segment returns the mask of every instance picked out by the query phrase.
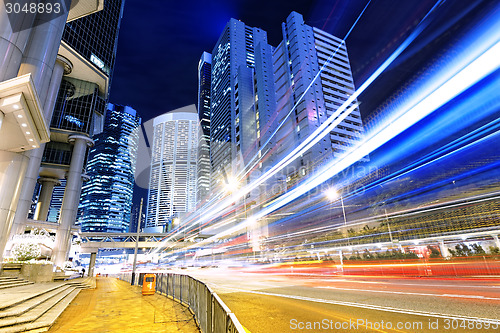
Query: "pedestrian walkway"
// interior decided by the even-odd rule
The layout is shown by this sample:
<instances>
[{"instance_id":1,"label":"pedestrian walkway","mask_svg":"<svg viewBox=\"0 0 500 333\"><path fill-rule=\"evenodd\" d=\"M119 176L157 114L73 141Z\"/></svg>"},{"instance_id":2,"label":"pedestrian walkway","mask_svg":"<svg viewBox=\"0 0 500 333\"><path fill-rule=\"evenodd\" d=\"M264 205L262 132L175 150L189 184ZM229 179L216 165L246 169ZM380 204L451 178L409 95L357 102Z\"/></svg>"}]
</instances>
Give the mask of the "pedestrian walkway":
<instances>
[{"instance_id":1,"label":"pedestrian walkway","mask_svg":"<svg viewBox=\"0 0 500 333\"><path fill-rule=\"evenodd\" d=\"M158 294L147 296L142 296L140 287L132 286L128 283L111 277L98 277L96 289L82 290L57 320L48 332L55 333L84 332L100 333L107 332L118 332L122 333L143 332L151 333L162 332L200 332L190 311L185 307L169 298Z\"/></svg>"}]
</instances>

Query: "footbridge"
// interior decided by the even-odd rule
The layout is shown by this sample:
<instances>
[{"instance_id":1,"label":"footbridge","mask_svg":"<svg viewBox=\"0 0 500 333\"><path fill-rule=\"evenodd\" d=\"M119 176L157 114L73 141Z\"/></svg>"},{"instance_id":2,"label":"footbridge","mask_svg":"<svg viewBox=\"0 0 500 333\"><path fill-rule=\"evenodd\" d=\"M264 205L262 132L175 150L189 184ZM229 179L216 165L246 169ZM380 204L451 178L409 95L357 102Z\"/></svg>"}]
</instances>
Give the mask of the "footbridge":
<instances>
[{"instance_id":1,"label":"footbridge","mask_svg":"<svg viewBox=\"0 0 500 333\"><path fill-rule=\"evenodd\" d=\"M178 248L183 247L189 244L189 242L184 242L168 241L164 242L168 235L167 233L140 233L138 237L136 233L112 233L104 232L100 233L92 232L84 232L79 234L82 241L81 245L81 253L94 253L101 249L124 249L135 248L137 241L139 249L148 249L155 248L159 246L165 247Z\"/></svg>"}]
</instances>

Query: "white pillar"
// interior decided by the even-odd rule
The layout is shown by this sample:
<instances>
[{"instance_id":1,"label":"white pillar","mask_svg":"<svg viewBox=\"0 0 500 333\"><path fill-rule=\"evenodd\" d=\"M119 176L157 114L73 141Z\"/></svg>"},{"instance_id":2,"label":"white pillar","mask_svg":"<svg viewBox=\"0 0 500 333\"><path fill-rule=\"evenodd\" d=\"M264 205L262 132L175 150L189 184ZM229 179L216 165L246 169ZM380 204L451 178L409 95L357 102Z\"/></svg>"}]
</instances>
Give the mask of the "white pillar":
<instances>
[{"instance_id":1,"label":"white pillar","mask_svg":"<svg viewBox=\"0 0 500 333\"><path fill-rule=\"evenodd\" d=\"M87 147L93 144L93 140L86 136L82 135L73 135L69 137L69 142L74 144L71 160L70 168L67 174L67 179L59 221L59 226L52 255L52 260L57 266L62 267L67 258L68 252L70 248L71 228L76 219L77 211L81 192L82 178L82 170L84 165Z\"/></svg>"},{"instance_id":2,"label":"white pillar","mask_svg":"<svg viewBox=\"0 0 500 333\"><path fill-rule=\"evenodd\" d=\"M343 259L343 252L340 248L339 252L340 262L340 271L343 272L344 270L343 264L344 266Z\"/></svg>"},{"instance_id":3,"label":"white pillar","mask_svg":"<svg viewBox=\"0 0 500 333\"><path fill-rule=\"evenodd\" d=\"M23 182L16 213L14 220L14 225L11 232L11 237L17 234L23 233L25 228L25 224L30 207L31 207L33 194L37 180L45 146L45 144L41 144L39 149L35 149L25 153L25 154L29 156L29 162ZM53 111L63 74L66 75L71 73L72 64L62 56L57 56L57 60L52 75L48 92L44 104L45 120L49 125L51 120Z\"/></svg>"},{"instance_id":4,"label":"white pillar","mask_svg":"<svg viewBox=\"0 0 500 333\"><path fill-rule=\"evenodd\" d=\"M67 59L61 55L57 55L55 65L53 70L45 100L43 100L44 114L46 122L50 125L54 108L57 98L63 75L69 75L72 71L73 66L71 62Z\"/></svg>"},{"instance_id":5,"label":"white pillar","mask_svg":"<svg viewBox=\"0 0 500 333\"><path fill-rule=\"evenodd\" d=\"M17 200L18 200L22 181L28 163L28 159L25 155L6 151L0 151L0 262L2 262L4 250L8 240L12 225L16 208Z\"/></svg>"},{"instance_id":6,"label":"white pillar","mask_svg":"<svg viewBox=\"0 0 500 333\"><path fill-rule=\"evenodd\" d=\"M492 235L495 241L496 247L499 248L500 248L500 241L498 235Z\"/></svg>"},{"instance_id":7,"label":"white pillar","mask_svg":"<svg viewBox=\"0 0 500 333\"><path fill-rule=\"evenodd\" d=\"M20 67L22 58L24 52L31 33L31 29L25 29L21 31L15 32L12 30L12 26L31 25L31 23L25 20L34 20L34 15L22 12L8 16L6 9L4 0L0 0L0 82L16 77Z\"/></svg>"},{"instance_id":8,"label":"white pillar","mask_svg":"<svg viewBox=\"0 0 500 333\"><path fill-rule=\"evenodd\" d=\"M35 19L28 44L24 53L18 75L20 76L31 72L34 85L42 102L46 100L50 82L65 25L68 11L65 11L65 14L50 20L43 19L43 15L38 15ZM47 114L47 112L44 104L44 114ZM60 3L64 6L64 2Z\"/></svg>"},{"instance_id":9,"label":"white pillar","mask_svg":"<svg viewBox=\"0 0 500 333\"><path fill-rule=\"evenodd\" d=\"M441 254L443 258L449 257L450 255L449 251L447 249L444 244L444 241L440 240L442 241L439 241L439 246Z\"/></svg>"},{"instance_id":10,"label":"white pillar","mask_svg":"<svg viewBox=\"0 0 500 333\"><path fill-rule=\"evenodd\" d=\"M34 217L35 220L39 220L46 221L49 210L54 187L60 185L59 179L53 178L44 177L37 180L41 185L41 189Z\"/></svg>"},{"instance_id":11,"label":"white pillar","mask_svg":"<svg viewBox=\"0 0 500 333\"><path fill-rule=\"evenodd\" d=\"M88 272L88 276L91 277L95 276L95 269L96 257L97 253L93 252L94 253L91 253L90 259Z\"/></svg>"}]
</instances>

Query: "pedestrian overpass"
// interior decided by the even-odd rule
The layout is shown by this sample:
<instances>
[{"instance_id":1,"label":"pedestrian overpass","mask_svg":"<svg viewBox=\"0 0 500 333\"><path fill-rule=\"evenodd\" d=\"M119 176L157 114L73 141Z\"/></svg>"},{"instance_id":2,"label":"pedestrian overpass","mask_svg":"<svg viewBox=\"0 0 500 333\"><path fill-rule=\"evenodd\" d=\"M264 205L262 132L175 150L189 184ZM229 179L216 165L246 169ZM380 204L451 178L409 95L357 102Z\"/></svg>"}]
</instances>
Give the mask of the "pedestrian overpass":
<instances>
[{"instance_id":1,"label":"pedestrian overpass","mask_svg":"<svg viewBox=\"0 0 500 333\"><path fill-rule=\"evenodd\" d=\"M135 233L113 233L103 232L99 233L93 232L81 232L79 234L82 241L80 245L81 253L96 253L100 249L126 249L135 248L137 242L139 249L152 249L160 246L163 248L181 248L191 243L189 242L164 241L168 237L168 233L140 233L139 236Z\"/></svg>"}]
</instances>

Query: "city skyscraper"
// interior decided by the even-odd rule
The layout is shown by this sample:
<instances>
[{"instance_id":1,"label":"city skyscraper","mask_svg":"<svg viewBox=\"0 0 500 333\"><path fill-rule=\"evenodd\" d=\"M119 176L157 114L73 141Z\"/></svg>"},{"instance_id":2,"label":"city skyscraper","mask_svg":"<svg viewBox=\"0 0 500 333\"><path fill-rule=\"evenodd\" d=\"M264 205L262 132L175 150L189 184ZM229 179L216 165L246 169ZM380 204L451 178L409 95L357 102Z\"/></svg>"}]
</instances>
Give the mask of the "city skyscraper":
<instances>
[{"instance_id":1,"label":"city skyscraper","mask_svg":"<svg viewBox=\"0 0 500 333\"><path fill-rule=\"evenodd\" d=\"M153 127L154 133L152 147L150 182L147 207L146 228L155 228L151 231L160 231L169 227L173 218L184 212L189 212L194 210L196 206L197 167L199 134L199 120L195 105L185 107L175 110L154 118Z\"/></svg>"},{"instance_id":2,"label":"city skyscraper","mask_svg":"<svg viewBox=\"0 0 500 333\"><path fill-rule=\"evenodd\" d=\"M274 72L277 106L276 105L277 123L285 122L278 131L276 137L272 140L276 145L269 161L275 163L310 135L348 99L355 89L345 42L331 34L305 24L302 15L293 11L282 25L283 40L275 49L273 54ZM363 126L357 101L353 101L349 107L350 113L331 131L330 136L324 138L308 150L285 174L289 180L295 176L303 176L323 161L339 156L362 137Z\"/></svg>"},{"instance_id":3,"label":"city skyscraper","mask_svg":"<svg viewBox=\"0 0 500 333\"><path fill-rule=\"evenodd\" d=\"M89 181L84 184L80 201L79 223L83 232L128 232L131 216L132 200L134 185L134 177L137 152L138 137L136 129L140 124L141 120L134 109L128 106L108 104L104 126L104 131L93 138L95 143L89 153L89 160L86 171Z\"/></svg>"},{"instance_id":4,"label":"city skyscraper","mask_svg":"<svg viewBox=\"0 0 500 333\"><path fill-rule=\"evenodd\" d=\"M328 33L305 24L302 15L293 11L282 25L283 40L275 49L267 43L267 35L265 31L247 26L243 22L233 19L227 23L212 52L210 134L210 154L212 166L211 181L211 191L226 190L231 187L242 187L279 162L332 116L336 116L340 122L331 130L330 135L322 139L266 182L241 199L235 213L236 219L246 219L253 206L261 201L261 194L270 190L284 191L324 163L340 156L362 137L363 129L359 108L355 99L342 113L336 114L337 109L353 94L355 89L346 48L344 41ZM267 227L263 221L252 225L247 232L252 241L252 247L258 250L260 239L267 236Z\"/></svg>"},{"instance_id":5,"label":"city skyscraper","mask_svg":"<svg viewBox=\"0 0 500 333\"><path fill-rule=\"evenodd\" d=\"M130 225L129 226L129 232L134 233L132 232L137 232L137 227L139 220L139 212L140 206L138 203L137 205L133 205L132 209ZM144 227L146 222L146 214L143 206L143 208L141 216L141 223L140 227L141 231Z\"/></svg>"},{"instance_id":6,"label":"city skyscraper","mask_svg":"<svg viewBox=\"0 0 500 333\"><path fill-rule=\"evenodd\" d=\"M211 172L210 153L210 110L211 76L211 54L204 52L203 53L198 66L198 113L200 124L200 130L198 150L198 164L197 187L197 203L201 203L205 199L206 199L210 191L210 176Z\"/></svg>"},{"instance_id":7,"label":"city skyscraper","mask_svg":"<svg viewBox=\"0 0 500 333\"><path fill-rule=\"evenodd\" d=\"M51 230L56 232L56 244L52 254L52 260L60 267L67 258L71 239L71 231L76 219L79 198L82 184L87 178L82 174L86 161L88 147L93 145L92 136L102 131L105 110L114 63L119 28L124 4L124 0L111 0L92 4L84 1L78 2L68 20L63 22L60 33L54 37L46 32L52 29L35 27L33 30L38 32L36 45L44 45L43 53L47 55L54 53L54 60L57 56L55 69L59 67L60 77L55 85L49 86L48 91L52 98L47 110L46 122L50 129L50 141L31 152L25 175L23 179L11 234L23 233L26 227L37 227L37 222L27 219L37 181L41 184L39 199L34 219L46 222L54 185L66 178L66 183L58 221ZM52 44L42 42L44 38L55 38ZM50 63L50 61L42 58L41 63ZM42 227L48 228L45 222Z\"/></svg>"},{"instance_id":8,"label":"city skyscraper","mask_svg":"<svg viewBox=\"0 0 500 333\"><path fill-rule=\"evenodd\" d=\"M212 52L210 136L211 140L210 151L212 167L211 182L211 189L222 186L229 178L234 177L250 164L251 160L260 150L261 129L269 120L261 116L268 115L263 111L274 107L274 95L272 61L272 48L267 42L267 33L261 29L247 26L242 22L232 18L225 27Z\"/></svg>"}]
</instances>

